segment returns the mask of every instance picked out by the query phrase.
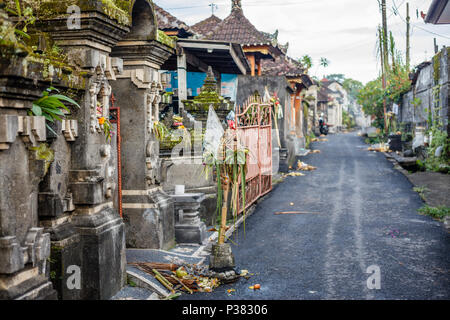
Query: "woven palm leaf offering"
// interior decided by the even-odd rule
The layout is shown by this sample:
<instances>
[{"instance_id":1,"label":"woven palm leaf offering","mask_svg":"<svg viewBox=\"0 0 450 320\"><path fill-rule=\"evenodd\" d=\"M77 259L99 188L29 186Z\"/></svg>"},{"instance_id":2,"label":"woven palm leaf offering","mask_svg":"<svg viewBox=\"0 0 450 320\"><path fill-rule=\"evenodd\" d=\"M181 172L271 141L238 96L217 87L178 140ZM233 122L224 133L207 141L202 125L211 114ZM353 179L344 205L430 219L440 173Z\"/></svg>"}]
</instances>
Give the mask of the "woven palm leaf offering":
<instances>
[{"instance_id":1,"label":"woven palm leaf offering","mask_svg":"<svg viewBox=\"0 0 450 320\"><path fill-rule=\"evenodd\" d=\"M247 170L247 162L248 150L239 138L238 131L230 128L224 131L212 107L210 107L205 138L203 159L205 167L206 174L214 172L217 182L217 201L216 214L220 212L220 225L218 229L219 234L217 244L213 245L212 252L210 259L210 269L221 274L228 274L228 278L236 276L234 269L235 265L234 257L231 251L231 247L226 242L227 217L228 209L231 208L235 223L237 217L240 205L244 208L243 213L245 222L245 185ZM239 188L241 193L239 198ZM228 196L231 191L231 197Z\"/></svg>"}]
</instances>

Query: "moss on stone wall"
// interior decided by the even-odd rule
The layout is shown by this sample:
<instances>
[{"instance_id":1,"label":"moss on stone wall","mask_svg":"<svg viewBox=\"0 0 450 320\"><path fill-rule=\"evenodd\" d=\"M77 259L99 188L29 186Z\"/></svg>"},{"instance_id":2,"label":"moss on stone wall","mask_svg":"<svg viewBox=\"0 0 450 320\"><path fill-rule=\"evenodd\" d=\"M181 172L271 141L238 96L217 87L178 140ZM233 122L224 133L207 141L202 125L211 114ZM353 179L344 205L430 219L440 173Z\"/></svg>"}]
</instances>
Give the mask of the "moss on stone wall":
<instances>
[{"instance_id":1,"label":"moss on stone wall","mask_svg":"<svg viewBox=\"0 0 450 320\"><path fill-rule=\"evenodd\" d=\"M433 73L434 85L437 85L439 82L440 76L440 72L441 54L443 52L441 52L437 54L432 58L433 69Z\"/></svg>"},{"instance_id":2,"label":"moss on stone wall","mask_svg":"<svg viewBox=\"0 0 450 320\"><path fill-rule=\"evenodd\" d=\"M169 47L174 48L175 48L177 39L177 37L173 37L166 35L163 31L158 29L157 40L159 42Z\"/></svg>"},{"instance_id":3,"label":"moss on stone wall","mask_svg":"<svg viewBox=\"0 0 450 320\"><path fill-rule=\"evenodd\" d=\"M97 10L102 12L122 25L131 25L131 0L101 0L97 1L77 0L21 0L22 6L32 8L35 15L38 19L48 19L68 15L67 10L68 7L74 5L78 6L82 12L94 11ZM14 0L7 0L7 5L14 10L16 5Z\"/></svg>"}]
</instances>

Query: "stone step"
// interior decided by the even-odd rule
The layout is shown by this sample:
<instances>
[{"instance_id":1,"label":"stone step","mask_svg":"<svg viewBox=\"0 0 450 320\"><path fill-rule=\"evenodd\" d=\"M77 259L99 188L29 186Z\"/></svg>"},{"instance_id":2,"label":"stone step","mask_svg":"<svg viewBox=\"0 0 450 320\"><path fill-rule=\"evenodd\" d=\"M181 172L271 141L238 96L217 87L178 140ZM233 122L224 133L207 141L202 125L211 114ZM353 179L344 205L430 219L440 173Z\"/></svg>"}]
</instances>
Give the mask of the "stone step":
<instances>
[{"instance_id":1,"label":"stone step","mask_svg":"<svg viewBox=\"0 0 450 320\"><path fill-rule=\"evenodd\" d=\"M151 275L135 267L131 266L127 266L127 275L128 281L134 283L136 287L144 289L147 291L154 293L161 298L167 298L171 293Z\"/></svg>"}]
</instances>

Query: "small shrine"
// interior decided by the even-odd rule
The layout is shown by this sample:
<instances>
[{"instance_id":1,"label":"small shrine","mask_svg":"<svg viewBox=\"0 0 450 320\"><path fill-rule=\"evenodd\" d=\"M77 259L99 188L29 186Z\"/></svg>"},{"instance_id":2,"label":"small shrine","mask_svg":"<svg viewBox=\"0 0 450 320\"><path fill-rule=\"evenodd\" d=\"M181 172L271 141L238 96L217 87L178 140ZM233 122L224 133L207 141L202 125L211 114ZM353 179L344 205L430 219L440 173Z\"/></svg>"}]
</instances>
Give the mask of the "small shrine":
<instances>
[{"instance_id":1,"label":"small shrine","mask_svg":"<svg viewBox=\"0 0 450 320\"><path fill-rule=\"evenodd\" d=\"M221 96L218 92L218 86L216 78L215 78L211 67L208 67L207 75L203 85L200 90L200 94L192 99L182 101L186 111L190 113L197 121L201 121L204 127L206 127L206 122L208 114L209 106L212 105L220 119L224 121L229 112L233 109L235 103Z\"/></svg>"}]
</instances>

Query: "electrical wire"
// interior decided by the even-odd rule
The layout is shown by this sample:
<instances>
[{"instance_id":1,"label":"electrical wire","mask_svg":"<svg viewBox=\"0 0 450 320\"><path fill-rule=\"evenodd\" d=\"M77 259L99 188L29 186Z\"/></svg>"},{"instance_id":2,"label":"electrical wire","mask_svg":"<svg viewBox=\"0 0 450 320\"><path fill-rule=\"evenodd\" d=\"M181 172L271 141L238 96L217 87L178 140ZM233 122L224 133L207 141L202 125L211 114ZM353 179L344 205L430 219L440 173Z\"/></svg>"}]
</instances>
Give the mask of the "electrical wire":
<instances>
[{"instance_id":1,"label":"electrical wire","mask_svg":"<svg viewBox=\"0 0 450 320\"><path fill-rule=\"evenodd\" d=\"M434 35L442 37L448 39L450 39L450 37L442 35L432 31L426 29L420 26L416 25L413 25L417 28ZM403 22L406 23L407 23L405 19L403 18L398 9L396 5L395 0L392 0L393 3L397 10L398 15Z\"/></svg>"}]
</instances>

